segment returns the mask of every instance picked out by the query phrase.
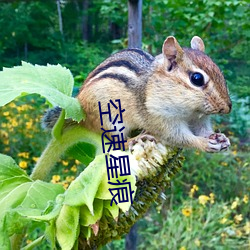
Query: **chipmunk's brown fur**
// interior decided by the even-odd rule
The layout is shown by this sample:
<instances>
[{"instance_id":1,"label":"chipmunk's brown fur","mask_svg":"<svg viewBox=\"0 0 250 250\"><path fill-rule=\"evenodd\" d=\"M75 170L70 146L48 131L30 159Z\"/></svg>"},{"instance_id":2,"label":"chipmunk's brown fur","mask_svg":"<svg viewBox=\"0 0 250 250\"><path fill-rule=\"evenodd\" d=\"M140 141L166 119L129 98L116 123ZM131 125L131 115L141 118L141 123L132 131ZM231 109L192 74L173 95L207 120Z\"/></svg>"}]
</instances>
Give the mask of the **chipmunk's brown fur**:
<instances>
[{"instance_id":1,"label":"chipmunk's brown fur","mask_svg":"<svg viewBox=\"0 0 250 250\"><path fill-rule=\"evenodd\" d=\"M100 118L98 104L99 100L102 106L102 110L107 110L107 103L111 100L121 99L122 108L126 110L123 114L123 124L126 128L123 132L127 138L130 131L136 129L141 129L152 135L162 143L182 147L195 147L204 151L215 152L228 148L230 144L228 139L222 134L214 135L209 118L209 114L224 113L229 113L231 109L231 103L224 77L217 66L204 52L205 47L203 41L198 37L194 37L191 42L191 48L181 48L177 41L174 37L168 37L163 44L162 54L154 58L146 52L136 49L122 51L113 55L97 67L87 78L78 96L78 98L87 115L84 125L92 130L101 132ZM202 74L204 78L204 84L197 86L191 82L190 77L195 72ZM104 129L111 129L112 125L106 116L104 116Z\"/></svg>"},{"instance_id":2,"label":"chipmunk's brown fur","mask_svg":"<svg viewBox=\"0 0 250 250\"><path fill-rule=\"evenodd\" d=\"M163 44L162 53L155 57L139 49L127 49L112 55L92 71L87 78L77 97L86 113L86 120L82 123L86 127L97 132L102 132L101 128L98 102L101 102L101 110L106 112L109 101L120 99L122 109L125 109L122 126L126 129L122 131L127 139L131 130L140 129L151 135L164 144L181 147L194 147L207 152L218 152L229 147L230 143L224 134L214 133L209 118L209 114L224 113L229 113L231 109L231 104L225 80L217 65L204 53L205 47L202 39L196 36L191 41L191 48L181 48L175 37L169 36ZM112 129L113 125L109 120L107 115L103 115L103 129ZM116 123L117 131L122 125Z\"/></svg>"}]
</instances>

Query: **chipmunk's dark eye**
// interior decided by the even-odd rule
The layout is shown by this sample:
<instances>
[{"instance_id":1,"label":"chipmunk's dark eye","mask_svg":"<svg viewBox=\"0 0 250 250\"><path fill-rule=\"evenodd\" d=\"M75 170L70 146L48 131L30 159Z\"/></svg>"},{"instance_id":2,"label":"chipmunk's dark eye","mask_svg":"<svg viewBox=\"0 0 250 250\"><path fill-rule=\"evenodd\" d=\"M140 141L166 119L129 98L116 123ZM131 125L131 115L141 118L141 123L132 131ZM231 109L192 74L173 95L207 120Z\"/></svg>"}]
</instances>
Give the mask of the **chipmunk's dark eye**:
<instances>
[{"instance_id":1,"label":"chipmunk's dark eye","mask_svg":"<svg viewBox=\"0 0 250 250\"><path fill-rule=\"evenodd\" d=\"M198 72L194 72L196 73L191 73L190 75L190 79L193 85L194 84L196 86L200 87L204 85L204 78L202 74Z\"/></svg>"}]
</instances>

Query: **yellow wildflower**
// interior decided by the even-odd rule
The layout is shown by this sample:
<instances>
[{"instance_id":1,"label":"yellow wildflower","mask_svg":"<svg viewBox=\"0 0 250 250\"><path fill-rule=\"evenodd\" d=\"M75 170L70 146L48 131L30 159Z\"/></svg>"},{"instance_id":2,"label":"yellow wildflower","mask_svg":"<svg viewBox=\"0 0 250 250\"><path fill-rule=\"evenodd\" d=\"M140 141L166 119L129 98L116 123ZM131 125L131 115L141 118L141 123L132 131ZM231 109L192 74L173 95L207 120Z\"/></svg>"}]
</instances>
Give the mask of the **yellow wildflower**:
<instances>
[{"instance_id":1,"label":"yellow wildflower","mask_svg":"<svg viewBox=\"0 0 250 250\"><path fill-rule=\"evenodd\" d=\"M204 206L210 199L208 196L204 195L200 195L198 198L200 204L202 204Z\"/></svg>"},{"instance_id":2,"label":"yellow wildflower","mask_svg":"<svg viewBox=\"0 0 250 250\"><path fill-rule=\"evenodd\" d=\"M66 191L67 187L68 189L69 183L65 182L64 181L63 186Z\"/></svg>"},{"instance_id":3,"label":"yellow wildflower","mask_svg":"<svg viewBox=\"0 0 250 250\"><path fill-rule=\"evenodd\" d=\"M75 160L75 164L79 165L80 164L82 163L78 160Z\"/></svg>"},{"instance_id":4,"label":"yellow wildflower","mask_svg":"<svg viewBox=\"0 0 250 250\"><path fill-rule=\"evenodd\" d=\"M15 108L16 106L16 104L12 102L13 103L11 103L8 105L12 108Z\"/></svg>"},{"instance_id":5,"label":"yellow wildflower","mask_svg":"<svg viewBox=\"0 0 250 250\"><path fill-rule=\"evenodd\" d=\"M234 156L237 155L237 150L233 150L232 153Z\"/></svg>"},{"instance_id":6,"label":"yellow wildflower","mask_svg":"<svg viewBox=\"0 0 250 250\"><path fill-rule=\"evenodd\" d=\"M32 157L33 161L36 162L38 161L39 157Z\"/></svg>"},{"instance_id":7,"label":"yellow wildflower","mask_svg":"<svg viewBox=\"0 0 250 250\"><path fill-rule=\"evenodd\" d=\"M53 175L52 178L51 182L54 183L58 183L59 182L61 177L59 176L61 175Z\"/></svg>"},{"instance_id":8,"label":"yellow wildflower","mask_svg":"<svg viewBox=\"0 0 250 250\"><path fill-rule=\"evenodd\" d=\"M34 109L32 107L26 104L19 106L17 106L17 109L19 112L24 111L30 109Z\"/></svg>"},{"instance_id":9,"label":"yellow wildflower","mask_svg":"<svg viewBox=\"0 0 250 250\"><path fill-rule=\"evenodd\" d=\"M182 214L187 217L189 217L192 213L192 209L189 207L184 208L182 210Z\"/></svg>"},{"instance_id":10,"label":"yellow wildflower","mask_svg":"<svg viewBox=\"0 0 250 250\"><path fill-rule=\"evenodd\" d=\"M227 165L228 167L228 163L226 162L221 162L221 165L226 167Z\"/></svg>"},{"instance_id":11,"label":"yellow wildflower","mask_svg":"<svg viewBox=\"0 0 250 250\"><path fill-rule=\"evenodd\" d=\"M248 221L247 221L244 227L244 230L246 234L250 234L250 222Z\"/></svg>"},{"instance_id":12,"label":"yellow wildflower","mask_svg":"<svg viewBox=\"0 0 250 250\"><path fill-rule=\"evenodd\" d=\"M235 209L239 204L239 199L237 196L235 200L232 204L231 207L231 209Z\"/></svg>"},{"instance_id":13,"label":"yellow wildflower","mask_svg":"<svg viewBox=\"0 0 250 250\"><path fill-rule=\"evenodd\" d=\"M6 112L3 112L4 117L5 116L9 116L9 112L8 111L4 111Z\"/></svg>"},{"instance_id":14,"label":"yellow wildflower","mask_svg":"<svg viewBox=\"0 0 250 250\"><path fill-rule=\"evenodd\" d=\"M227 234L223 232L222 234L221 232L221 237L224 238L228 237L227 236Z\"/></svg>"},{"instance_id":15,"label":"yellow wildflower","mask_svg":"<svg viewBox=\"0 0 250 250\"><path fill-rule=\"evenodd\" d=\"M249 199L248 195L244 195L243 200L243 201L246 205L249 201Z\"/></svg>"},{"instance_id":16,"label":"yellow wildflower","mask_svg":"<svg viewBox=\"0 0 250 250\"><path fill-rule=\"evenodd\" d=\"M27 158L28 160L29 156L29 152L22 152L18 153L19 158L20 157Z\"/></svg>"},{"instance_id":17,"label":"yellow wildflower","mask_svg":"<svg viewBox=\"0 0 250 250\"><path fill-rule=\"evenodd\" d=\"M9 145L9 139L8 138L4 138L3 140L3 144L8 145Z\"/></svg>"},{"instance_id":18,"label":"yellow wildflower","mask_svg":"<svg viewBox=\"0 0 250 250\"><path fill-rule=\"evenodd\" d=\"M197 247L200 247L201 245L201 243L199 239L197 237L194 242Z\"/></svg>"},{"instance_id":19,"label":"yellow wildflower","mask_svg":"<svg viewBox=\"0 0 250 250\"><path fill-rule=\"evenodd\" d=\"M220 220L220 224L225 224L228 220L228 219L224 217L225 218L223 218Z\"/></svg>"},{"instance_id":20,"label":"yellow wildflower","mask_svg":"<svg viewBox=\"0 0 250 250\"><path fill-rule=\"evenodd\" d=\"M238 224L243 220L243 218L242 214L238 214L240 215L235 215L234 218L235 223Z\"/></svg>"},{"instance_id":21,"label":"yellow wildflower","mask_svg":"<svg viewBox=\"0 0 250 250\"><path fill-rule=\"evenodd\" d=\"M20 163L19 161L19 165L22 169L26 169L28 167L28 163L25 161L21 161Z\"/></svg>"},{"instance_id":22,"label":"yellow wildflower","mask_svg":"<svg viewBox=\"0 0 250 250\"><path fill-rule=\"evenodd\" d=\"M236 230L236 236L241 237L243 233L242 232L241 230Z\"/></svg>"},{"instance_id":23,"label":"yellow wildflower","mask_svg":"<svg viewBox=\"0 0 250 250\"><path fill-rule=\"evenodd\" d=\"M212 204L216 201L213 200L215 200L215 196L214 193L210 193L209 195L210 199L210 203Z\"/></svg>"},{"instance_id":24,"label":"yellow wildflower","mask_svg":"<svg viewBox=\"0 0 250 250\"><path fill-rule=\"evenodd\" d=\"M179 250L186 250L186 247L182 246Z\"/></svg>"},{"instance_id":25,"label":"yellow wildflower","mask_svg":"<svg viewBox=\"0 0 250 250\"><path fill-rule=\"evenodd\" d=\"M17 127L18 125L17 121L14 119L10 121L12 122L11 123L12 127Z\"/></svg>"},{"instance_id":26,"label":"yellow wildflower","mask_svg":"<svg viewBox=\"0 0 250 250\"><path fill-rule=\"evenodd\" d=\"M0 130L0 133L1 137L8 138L8 136L9 136L7 132L3 130Z\"/></svg>"},{"instance_id":27,"label":"yellow wildflower","mask_svg":"<svg viewBox=\"0 0 250 250\"><path fill-rule=\"evenodd\" d=\"M4 150L4 152L9 152L10 151L10 147L5 147Z\"/></svg>"},{"instance_id":28,"label":"yellow wildflower","mask_svg":"<svg viewBox=\"0 0 250 250\"><path fill-rule=\"evenodd\" d=\"M26 127L27 129L31 129L33 126L33 121L31 120L27 122L26 123Z\"/></svg>"},{"instance_id":29,"label":"yellow wildflower","mask_svg":"<svg viewBox=\"0 0 250 250\"><path fill-rule=\"evenodd\" d=\"M199 190L199 187L197 185L193 185L189 193L189 196L192 198L195 192Z\"/></svg>"},{"instance_id":30,"label":"yellow wildflower","mask_svg":"<svg viewBox=\"0 0 250 250\"><path fill-rule=\"evenodd\" d=\"M71 167L71 171L76 172L77 172L77 168L76 165L74 165Z\"/></svg>"},{"instance_id":31,"label":"yellow wildflower","mask_svg":"<svg viewBox=\"0 0 250 250\"><path fill-rule=\"evenodd\" d=\"M73 176L67 176L66 179L67 182L71 182L76 178Z\"/></svg>"},{"instance_id":32,"label":"yellow wildflower","mask_svg":"<svg viewBox=\"0 0 250 250\"><path fill-rule=\"evenodd\" d=\"M63 160L62 159L62 163L64 166L68 166L69 163L67 161Z\"/></svg>"}]
</instances>

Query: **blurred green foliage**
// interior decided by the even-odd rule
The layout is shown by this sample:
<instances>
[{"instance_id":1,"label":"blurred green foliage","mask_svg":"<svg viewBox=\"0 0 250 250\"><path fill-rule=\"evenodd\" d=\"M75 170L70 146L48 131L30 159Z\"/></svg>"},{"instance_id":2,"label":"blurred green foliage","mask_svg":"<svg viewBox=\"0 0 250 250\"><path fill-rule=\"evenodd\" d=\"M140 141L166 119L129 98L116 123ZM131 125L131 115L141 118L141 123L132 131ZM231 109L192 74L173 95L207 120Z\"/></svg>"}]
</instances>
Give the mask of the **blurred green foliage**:
<instances>
[{"instance_id":1,"label":"blurred green foliage","mask_svg":"<svg viewBox=\"0 0 250 250\"><path fill-rule=\"evenodd\" d=\"M127 46L127 1L95 0L90 1L76 0L74 1L61 1L61 15L63 26L63 34L59 29L59 15L57 9L56 1L2 1L0 8L0 67L17 65L22 60L37 64L58 63L68 66L75 76L79 84L84 80L89 72L113 51ZM249 2L236 0L222 1L211 0L193 1L182 0L178 1L168 0L143 0L143 48L154 54L160 53L163 41L169 35L176 36L181 45L188 46L192 36L198 35L204 39L207 53L217 62L224 72L232 94L245 97L250 93L249 55L250 51L250 24L248 20L250 12ZM88 2L87 7L83 8L84 2Z\"/></svg>"}]
</instances>

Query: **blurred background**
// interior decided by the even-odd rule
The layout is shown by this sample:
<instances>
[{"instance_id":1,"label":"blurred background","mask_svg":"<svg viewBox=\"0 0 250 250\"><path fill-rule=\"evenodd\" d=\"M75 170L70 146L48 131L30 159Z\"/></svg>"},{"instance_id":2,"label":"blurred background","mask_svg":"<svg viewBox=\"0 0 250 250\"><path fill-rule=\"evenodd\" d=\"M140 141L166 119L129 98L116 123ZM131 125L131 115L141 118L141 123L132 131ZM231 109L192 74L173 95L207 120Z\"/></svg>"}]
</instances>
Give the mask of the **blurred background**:
<instances>
[{"instance_id":1,"label":"blurred background","mask_svg":"<svg viewBox=\"0 0 250 250\"><path fill-rule=\"evenodd\" d=\"M218 154L207 154L192 150L184 151L185 159L183 169L172 182L172 187L165 192L165 200L153 205L144 218L137 223L137 240L134 246L139 249L250 249L250 239L249 197L250 189L250 137L250 68L250 5L250 1L225 0L221 1L213 0L188 1L184 0L143 0L142 9L142 48L155 56L161 52L162 43L168 35L174 35L182 46L188 47L193 36L198 35L204 40L207 54L219 65L225 75L233 102L233 109L230 115L214 117L214 127L229 136L232 145L230 151ZM102 61L111 54L128 46L128 2L124 0L65 0L23 1L19 0L7 1L0 0L0 68L17 66L23 61L42 65L59 63L70 69L74 77L76 89L81 86L88 74ZM0 153L12 155L22 168L29 172L39 156L49 137L41 128L40 119L47 106L39 96L27 96L0 109ZM61 183L66 187L85 167L78 162L66 157L59 163L51 178L52 182ZM125 237L106 246L105 249L125 249ZM40 232L34 228L27 241L32 241ZM42 249L48 249L46 245Z\"/></svg>"}]
</instances>

